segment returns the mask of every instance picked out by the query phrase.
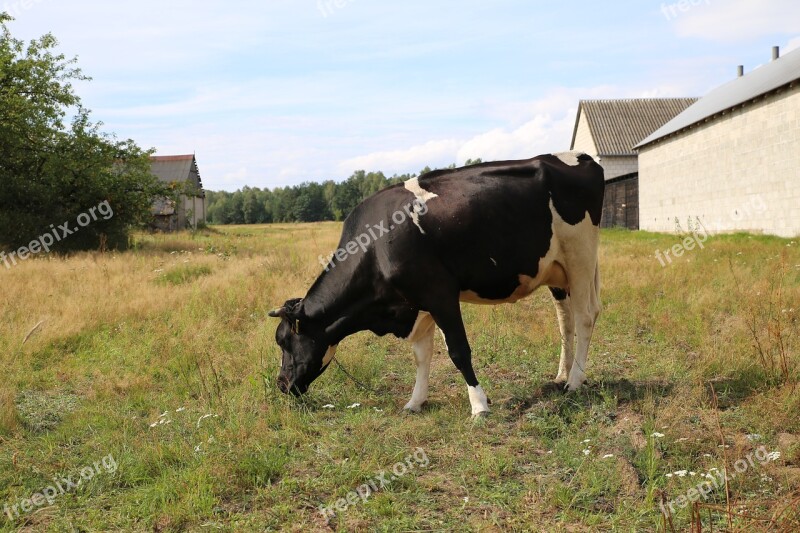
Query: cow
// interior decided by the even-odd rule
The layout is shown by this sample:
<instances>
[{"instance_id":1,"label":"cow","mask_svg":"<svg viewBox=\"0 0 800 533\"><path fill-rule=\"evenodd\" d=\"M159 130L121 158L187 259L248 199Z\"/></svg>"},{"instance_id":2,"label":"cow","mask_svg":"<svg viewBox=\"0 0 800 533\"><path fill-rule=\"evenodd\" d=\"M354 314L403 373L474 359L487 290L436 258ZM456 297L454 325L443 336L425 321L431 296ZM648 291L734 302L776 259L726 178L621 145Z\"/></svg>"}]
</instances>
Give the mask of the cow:
<instances>
[{"instance_id":1,"label":"cow","mask_svg":"<svg viewBox=\"0 0 800 533\"><path fill-rule=\"evenodd\" d=\"M526 160L490 162L459 168L433 171L387 188L362 201L345 220L339 247L324 264L325 268L303 298L291 299L268 315L281 318L275 338L283 353L277 384L281 392L301 396L331 363L341 339L365 329L379 335L392 334L411 342L416 361L416 382L406 410L419 413L428 396L428 384L436 325L441 330L449 356L466 381L473 419L489 413L489 402L473 370L470 348L459 303L495 304L516 302L543 285L550 289L556 309L561 338L560 364L555 381L572 392L584 383L589 345L600 310L598 247L605 181L602 167L590 156L575 151L542 155Z\"/></svg>"}]
</instances>

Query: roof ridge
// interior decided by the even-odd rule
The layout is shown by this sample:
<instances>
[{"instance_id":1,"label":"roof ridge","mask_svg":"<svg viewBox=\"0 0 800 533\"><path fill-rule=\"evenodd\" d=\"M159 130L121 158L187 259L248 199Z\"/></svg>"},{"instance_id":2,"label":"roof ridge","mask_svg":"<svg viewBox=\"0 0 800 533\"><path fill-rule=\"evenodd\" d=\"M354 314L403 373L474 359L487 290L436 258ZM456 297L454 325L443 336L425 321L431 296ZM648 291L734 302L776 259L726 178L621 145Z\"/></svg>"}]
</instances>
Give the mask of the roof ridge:
<instances>
[{"instance_id":1,"label":"roof ridge","mask_svg":"<svg viewBox=\"0 0 800 533\"><path fill-rule=\"evenodd\" d=\"M741 76L725 82L714 88L692 105L657 130L638 142L637 149L671 135L679 133L699 123L765 95L769 94L800 80L800 49L787 52L782 56L760 66Z\"/></svg>"},{"instance_id":2,"label":"roof ridge","mask_svg":"<svg viewBox=\"0 0 800 533\"><path fill-rule=\"evenodd\" d=\"M629 97L627 98L610 98L588 99L582 99L578 101L583 102L618 102L641 101L675 100L679 100L696 99L700 97Z\"/></svg>"},{"instance_id":3,"label":"roof ridge","mask_svg":"<svg viewBox=\"0 0 800 533\"><path fill-rule=\"evenodd\" d=\"M633 149L637 142L646 137L697 101L697 97L654 97L650 98L633 98L581 100L576 120L572 144L573 149L581 114L583 112L599 156L615 156L636 155Z\"/></svg>"},{"instance_id":4,"label":"roof ridge","mask_svg":"<svg viewBox=\"0 0 800 533\"><path fill-rule=\"evenodd\" d=\"M193 154L183 154L177 155L150 156L150 159L156 161L184 160L188 159L192 159L196 156Z\"/></svg>"}]
</instances>

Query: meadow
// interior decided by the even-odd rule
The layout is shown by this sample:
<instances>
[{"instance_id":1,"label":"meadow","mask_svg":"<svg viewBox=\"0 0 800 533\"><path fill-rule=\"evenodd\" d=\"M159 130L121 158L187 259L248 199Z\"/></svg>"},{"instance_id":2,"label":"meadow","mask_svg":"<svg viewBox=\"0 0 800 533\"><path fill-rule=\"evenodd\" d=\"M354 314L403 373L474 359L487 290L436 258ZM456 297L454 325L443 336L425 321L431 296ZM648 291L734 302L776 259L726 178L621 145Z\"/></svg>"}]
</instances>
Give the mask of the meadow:
<instances>
[{"instance_id":1,"label":"meadow","mask_svg":"<svg viewBox=\"0 0 800 533\"><path fill-rule=\"evenodd\" d=\"M414 359L406 341L364 333L349 338L339 347L338 360L366 390L333 364L300 400L282 395L274 385L281 359L268 311L288 298L302 296L321 270L318 258L336 249L340 223L218 227L195 233L138 236L130 252L37 257L6 270L0 263L0 531L681 531L700 524L706 530L797 531L800 525L800 393L797 389L800 340L800 250L797 241L746 234L715 236L663 266L654 253L680 244L682 236L610 230L601 233L602 313L591 345L587 386L575 393L564 393L552 384L558 366L559 332L549 293L543 290L512 306L463 306L476 372L493 404L490 417L472 422L465 385L437 334L429 402L419 415L402 412L414 385Z\"/></svg>"}]
</instances>

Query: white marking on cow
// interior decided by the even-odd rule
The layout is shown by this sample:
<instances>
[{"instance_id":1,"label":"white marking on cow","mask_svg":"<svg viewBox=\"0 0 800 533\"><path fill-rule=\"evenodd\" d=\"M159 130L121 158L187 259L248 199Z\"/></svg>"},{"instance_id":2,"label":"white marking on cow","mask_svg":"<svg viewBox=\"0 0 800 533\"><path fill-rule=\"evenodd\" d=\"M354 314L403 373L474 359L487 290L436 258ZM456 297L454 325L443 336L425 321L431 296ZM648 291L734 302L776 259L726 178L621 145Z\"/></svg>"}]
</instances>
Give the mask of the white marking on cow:
<instances>
[{"instance_id":1,"label":"white marking on cow","mask_svg":"<svg viewBox=\"0 0 800 533\"><path fill-rule=\"evenodd\" d=\"M497 266L498 263L497 262L495 259L490 257L490 259L494 265L495 266Z\"/></svg>"},{"instance_id":2,"label":"white marking on cow","mask_svg":"<svg viewBox=\"0 0 800 533\"><path fill-rule=\"evenodd\" d=\"M418 178L411 178L404 183L405 188L414 194L416 198L413 208L409 214L413 222L418 228L422 234L426 234L419 221L420 206L423 206L430 200L438 197L438 195L422 188L419 182Z\"/></svg>"},{"instance_id":3,"label":"white marking on cow","mask_svg":"<svg viewBox=\"0 0 800 533\"><path fill-rule=\"evenodd\" d=\"M569 166L577 166L579 163L578 156L583 153L579 151L567 151L565 152L553 153L552 155L558 158L564 163Z\"/></svg>"},{"instance_id":4,"label":"white marking on cow","mask_svg":"<svg viewBox=\"0 0 800 533\"><path fill-rule=\"evenodd\" d=\"M478 385L474 387L468 385L468 392L472 410L472 416L480 415L482 413L488 413L490 410L488 406L488 400L481 386Z\"/></svg>"},{"instance_id":5,"label":"white marking on cow","mask_svg":"<svg viewBox=\"0 0 800 533\"><path fill-rule=\"evenodd\" d=\"M416 322L408 339L412 344L415 355L417 368L416 381L410 401L405 405L404 409L414 412L421 411L423 403L427 402L431 360L432 360L435 326L435 322L429 313L420 312Z\"/></svg>"},{"instance_id":6,"label":"white marking on cow","mask_svg":"<svg viewBox=\"0 0 800 533\"><path fill-rule=\"evenodd\" d=\"M328 366L335 355L336 351L338 347L338 344L330 346L326 352L325 356L323 357L322 366L323 369Z\"/></svg>"},{"instance_id":7,"label":"white marking on cow","mask_svg":"<svg viewBox=\"0 0 800 533\"><path fill-rule=\"evenodd\" d=\"M419 178L415 177L408 180L404 182L405 188L414 194L419 201L424 204L429 200L433 199L438 197L438 195L432 192L423 189L419 183Z\"/></svg>"}]
</instances>

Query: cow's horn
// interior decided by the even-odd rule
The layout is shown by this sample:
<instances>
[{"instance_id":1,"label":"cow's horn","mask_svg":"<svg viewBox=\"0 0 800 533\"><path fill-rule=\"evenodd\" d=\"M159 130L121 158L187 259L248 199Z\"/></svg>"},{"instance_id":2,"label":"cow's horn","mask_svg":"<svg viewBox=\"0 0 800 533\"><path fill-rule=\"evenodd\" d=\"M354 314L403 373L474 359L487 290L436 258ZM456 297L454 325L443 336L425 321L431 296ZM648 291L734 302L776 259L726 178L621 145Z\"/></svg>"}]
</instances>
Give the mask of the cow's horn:
<instances>
[{"instance_id":1,"label":"cow's horn","mask_svg":"<svg viewBox=\"0 0 800 533\"><path fill-rule=\"evenodd\" d=\"M279 318L283 317L286 312L286 311L285 307L280 307L272 310L268 312L268 316L275 318Z\"/></svg>"}]
</instances>

